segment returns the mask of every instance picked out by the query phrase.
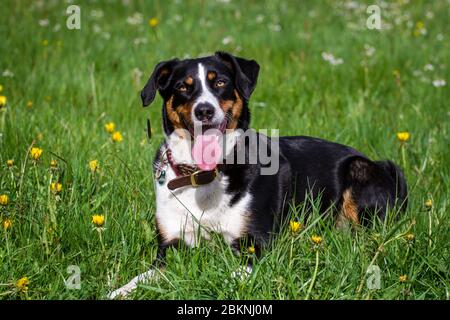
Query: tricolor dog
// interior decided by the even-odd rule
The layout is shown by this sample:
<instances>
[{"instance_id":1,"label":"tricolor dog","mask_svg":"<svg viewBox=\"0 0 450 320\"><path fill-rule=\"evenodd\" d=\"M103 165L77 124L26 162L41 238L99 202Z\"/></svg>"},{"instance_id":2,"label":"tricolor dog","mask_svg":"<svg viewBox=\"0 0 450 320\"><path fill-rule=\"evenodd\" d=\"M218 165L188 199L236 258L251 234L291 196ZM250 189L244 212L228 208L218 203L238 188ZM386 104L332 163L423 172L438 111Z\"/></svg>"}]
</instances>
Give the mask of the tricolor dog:
<instances>
[{"instance_id":1,"label":"tricolor dog","mask_svg":"<svg viewBox=\"0 0 450 320\"><path fill-rule=\"evenodd\" d=\"M275 140L261 134L247 134L250 122L249 99L256 86L259 70L258 62L237 57L225 52L218 52L214 55L195 59L165 61L158 63L141 93L143 105L148 106L159 92L163 99L162 118L165 140L161 145L154 161L154 169L156 192L156 224L159 240L157 257L152 269L134 278L126 285L110 294L110 298L128 294L142 281L149 279L154 275L156 268L163 264L167 248L184 243L189 247L196 246L200 238L208 239L212 231L223 235L224 240L237 251L241 253L241 246L254 245L256 257L261 254L261 250L283 222L289 219L289 203L301 204L308 194L320 201L320 210L331 214L337 226L348 224L366 224L375 214L383 220L388 209L396 206L401 209L406 208L407 187L402 171L391 161L372 161L363 154L350 147L316 138L303 136L280 137ZM272 164L259 158L254 162L250 136L256 137L256 151L266 144L271 162L276 161L276 171L268 174L262 171ZM247 269L251 272L251 261Z\"/></svg>"}]
</instances>

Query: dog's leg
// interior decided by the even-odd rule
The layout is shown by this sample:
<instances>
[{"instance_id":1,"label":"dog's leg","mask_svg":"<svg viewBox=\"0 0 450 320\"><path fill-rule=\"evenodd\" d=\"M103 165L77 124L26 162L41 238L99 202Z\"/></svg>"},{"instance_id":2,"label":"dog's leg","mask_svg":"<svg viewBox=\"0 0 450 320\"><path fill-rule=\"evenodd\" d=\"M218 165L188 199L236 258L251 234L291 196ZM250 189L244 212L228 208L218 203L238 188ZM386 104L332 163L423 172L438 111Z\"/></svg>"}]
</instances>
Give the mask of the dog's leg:
<instances>
[{"instance_id":1,"label":"dog's leg","mask_svg":"<svg viewBox=\"0 0 450 320\"><path fill-rule=\"evenodd\" d=\"M177 239L173 239L173 240L159 244L158 249L156 260L152 263L152 267L147 271L135 277L129 282L125 285L118 289L108 294L108 299L114 299L120 296L125 297L129 294L136 289L139 283L144 283L156 278L161 271L157 269L163 268L165 264L166 251L170 247L178 246L181 240Z\"/></svg>"}]
</instances>

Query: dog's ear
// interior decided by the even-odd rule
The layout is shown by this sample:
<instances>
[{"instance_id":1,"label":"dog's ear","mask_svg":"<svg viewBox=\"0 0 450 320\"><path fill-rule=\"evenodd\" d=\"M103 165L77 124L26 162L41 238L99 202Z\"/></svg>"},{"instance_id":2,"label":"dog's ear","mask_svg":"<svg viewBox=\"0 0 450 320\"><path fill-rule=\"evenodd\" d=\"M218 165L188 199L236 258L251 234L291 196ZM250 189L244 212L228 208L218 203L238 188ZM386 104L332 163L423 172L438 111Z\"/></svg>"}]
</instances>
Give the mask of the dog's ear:
<instances>
[{"instance_id":1,"label":"dog's ear","mask_svg":"<svg viewBox=\"0 0 450 320\"><path fill-rule=\"evenodd\" d=\"M178 59L171 59L173 60L164 61L157 64L147 83L141 92L141 96L142 102L144 107L148 106L154 99L156 95L157 90L164 90L167 86L169 84L173 69L179 61Z\"/></svg>"},{"instance_id":2,"label":"dog's ear","mask_svg":"<svg viewBox=\"0 0 450 320\"><path fill-rule=\"evenodd\" d=\"M219 51L214 54L233 70L235 74L235 81L236 87L241 95L245 101L248 101L256 85L260 67L258 63L253 60L249 60L233 56L233 55L228 53Z\"/></svg>"}]
</instances>

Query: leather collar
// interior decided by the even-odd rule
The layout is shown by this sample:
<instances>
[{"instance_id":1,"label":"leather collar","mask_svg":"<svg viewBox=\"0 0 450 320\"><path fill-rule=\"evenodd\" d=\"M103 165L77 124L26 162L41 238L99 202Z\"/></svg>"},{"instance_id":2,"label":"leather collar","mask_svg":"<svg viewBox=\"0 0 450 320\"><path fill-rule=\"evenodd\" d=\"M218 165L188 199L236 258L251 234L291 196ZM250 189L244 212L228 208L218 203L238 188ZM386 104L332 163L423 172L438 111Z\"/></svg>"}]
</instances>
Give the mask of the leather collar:
<instances>
[{"instance_id":1,"label":"leather collar","mask_svg":"<svg viewBox=\"0 0 450 320\"><path fill-rule=\"evenodd\" d=\"M177 177L169 181L167 185L170 190L175 190L182 187L187 186L197 187L199 186L208 184L215 180L218 174L217 168L213 170L209 171L201 170L196 166L185 164L176 164L173 159L171 151L166 147L166 153L167 159L172 169L175 173Z\"/></svg>"}]
</instances>

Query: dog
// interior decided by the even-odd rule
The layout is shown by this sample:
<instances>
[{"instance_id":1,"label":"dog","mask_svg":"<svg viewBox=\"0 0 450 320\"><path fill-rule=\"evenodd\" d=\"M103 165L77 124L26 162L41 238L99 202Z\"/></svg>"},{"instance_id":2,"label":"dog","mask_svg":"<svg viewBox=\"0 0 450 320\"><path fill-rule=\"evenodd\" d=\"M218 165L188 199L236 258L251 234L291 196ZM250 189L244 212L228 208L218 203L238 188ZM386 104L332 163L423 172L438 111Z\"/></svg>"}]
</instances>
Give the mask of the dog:
<instances>
[{"instance_id":1,"label":"dog","mask_svg":"<svg viewBox=\"0 0 450 320\"><path fill-rule=\"evenodd\" d=\"M184 244L188 247L196 246L200 238L208 239L210 232L219 232L230 246L238 253L250 245L254 248L256 257L261 256L261 250L271 237L289 217L289 203L300 204L310 195L319 201L321 213L331 212L337 226L341 227L350 224L368 224L375 216L384 219L389 208L398 207L400 211L405 210L407 202L407 185L401 169L391 161L373 161L351 147L307 136L278 137L277 148L273 151L274 139L264 136L272 155L277 154L278 170L273 174L260 174L267 165L259 161L249 164L250 152L245 147L249 144L248 139L241 140L242 133L249 130L250 118L249 99L256 86L260 67L256 61L244 59L225 52L216 52L213 56L182 60L174 59L158 63L141 93L143 106L151 105L158 91L163 99L162 118L165 139L157 153L153 164L156 195L156 223L159 244L156 259L151 269L110 294L110 298L126 295L136 288L137 284L156 276L158 268L164 265L167 248ZM220 135L226 132L222 152L223 163L218 164L217 158L209 164L195 159L206 149L197 146L199 140L206 143L205 130L217 130ZM237 152L244 150L243 163L235 163ZM252 260L243 272L251 272ZM258 139L262 134L254 134ZM201 127L196 134L194 129Z\"/></svg>"}]
</instances>

